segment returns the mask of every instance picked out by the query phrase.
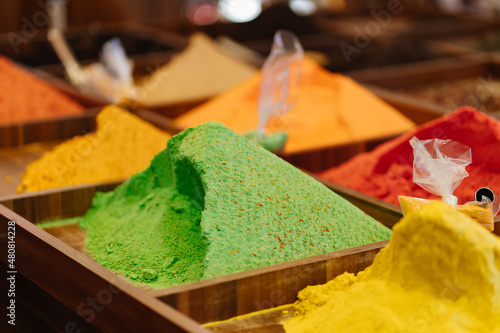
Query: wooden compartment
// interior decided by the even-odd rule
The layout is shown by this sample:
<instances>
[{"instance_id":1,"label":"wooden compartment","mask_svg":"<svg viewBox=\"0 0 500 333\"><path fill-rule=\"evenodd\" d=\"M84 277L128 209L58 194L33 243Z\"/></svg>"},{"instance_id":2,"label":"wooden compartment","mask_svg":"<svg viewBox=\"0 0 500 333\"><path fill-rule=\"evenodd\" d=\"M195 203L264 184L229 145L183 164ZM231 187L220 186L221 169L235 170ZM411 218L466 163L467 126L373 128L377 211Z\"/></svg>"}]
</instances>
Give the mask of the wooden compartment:
<instances>
[{"instance_id":1,"label":"wooden compartment","mask_svg":"<svg viewBox=\"0 0 500 333\"><path fill-rule=\"evenodd\" d=\"M83 215L90 205L96 191L111 191L118 183L107 183L45 191L0 199L0 234L7 234L7 221L16 221L16 269L34 294L47 299L46 308L39 309L33 315L38 318L53 318L50 312L60 308L67 309L60 315L78 319L78 312L85 318L89 315L81 309L89 310L85 303L88 298L98 299L110 289L113 298L103 311L94 311L91 324L98 329L106 331L147 329L151 330L184 331L204 331L198 326L206 322L227 319L233 316L294 301L296 293L307 285L323 283L346 271L357 272L371 264L375 255L387 242L381 242L298 260L160 290L147 290L134 286L117 275L103 268L82 251L85 232L74 225L50 228L43 230L31 223ZM373 211L389 225L399 213L373 207ZM34 301L30 295L22 294L26 307L31 308ZM6 242L1 242L0 251L7 251Z\"/></svg>"},{"instance_id":2,"label":"wooden compartment","mask_svg":"<svg viewBox=\"0 0 500 333\"><path fill-rule=\"evenodd\" d=\"M497 20L480 18L472 15L462 14L455 14L440 12L436 9L432 11L419 13L407 10L406 4L389 9L386 2L385 5L371 10L363 15L322 17L317 18L317 22L323 31L340 31L352 37L356 36L360 31L366 34L373 39L379 39L399 37L413 38L427 36L455 34L479 31L495 27Z\"/></svg>"},{"instance_id":3,"label":"wooden compartment","mask_svg":"<svg viewBox=\"0 0 500 333\"><path fill-rule=\"evenodd\" d=\"M95 116L100 108L108 103L83 94L73 87L64 81L44 71L38 69L27 67L21 64L20 67L39 79L47 83L51 86L83 105L87 110L81 115L64 116L62 117L38 120L29 122L12 124L0 124L0 148L13 147L36 142L59 140L69 138L75 135L86 133L91 131L95 126Z\"/></svg>"},{"instance_id":4,"label":"wooden compartment","mask_svg":"<svg viewBox=\"0 0 500 333\"><path fill-rule=\"evenodd\" d=\"M70 27L63 33L70 47L78 61L84 66L98 61L102 46L107 41L115 37L119 37L129 58L134 62L133 75L137 78L142 78L151 74L161 66L170 61L171 57L183 49L188 45L188 38L174 33L132 22L98 24ZM50 83L71 96L76 98L80 101L86 100L92 102L90 106L101 105L110 104L101 99L81 93L65 80L66 76L64 67L47 38L47 29L40 29L34 38L30 39L29 43L22 43L18 46L18 50L14 49L9 40L9 34L0 34L0 53L5 55L27 66L31 66L30 71L37 74ZM168 117L174 117L194 106L197 102L165 106L161 111ZM142 107L134 105L124 105L133 109ZM21 36L22 32L12 32Z\"/></svg>"},{"instance_id":5,"label":"wooden compartment","mask_svg":"<svg viewBox=\"0 0 500 333\"><path fill-rule=\"evenodd\" d=\"M387 136L329 147L288 154L277 153L279 156L295 166L310 171L315 172L322 171L346 161L357 154L371 150L380 144L394 138L394 136ZM361 80L357 80L358 72L351 72L355 74L346 73L346 75L351 76L382 100L393 107L418 125L435 119L444 115L447 111L430 103L426 103L410 98L397 92L381 88L372 84L365 83ZM153 110L164 116L165 113L160 110Z\"/></svg>"},{"instance_id":6,"label":"wooden compartment","mask_svg":"<svg viewBox=\"0 0 500 333\"><path fill-rule=\"evenodd\" d=\"M0 198L4 196L15 194L18 185L21 181L21 174L29 164L42 156L44 152L52 149L58 144L77 135L83 135L96 130L96 116L100 111L102 107L96 107L87 110L82 116L60 118L52 120L47 120L11 125L0 126ZM137 109L133 113L157 127L171 134L176 134L181 131L173 125L169 119L147 110Z\"/></svg>"},{"instance_id":7,"label":"wooden compartment","mask_svg":"<svg viewBox=\"0 0 500 333\"><path fill-rule=\"evenodd\" d=\"M255 314L227 322L212 322L204 326L219 333L230 332L284 332L282 323L293 316L295 309L292 304L296 299L296 292L295 297L291 297L291 301L284 302L278 301L274 297L266 301L275 306L283 306L275 310L262 314ZM400 208L365 195L338 185L316 178L320 181L335 191L361 208L368 208L369 214L373 216L373 213L378 214L377 211L385 216L391 216L396 217L397 214L401 214ZM172 299L168 300L169 304L174 304L185 297L189 299L189 295L185 295L186 291L175 291L175 293L174 297L169 294L166 295ZM266 309L265 307L258 307L261 303L253 301L252 310L244 311L236 315L245 315L255 311ZM495 230L494 234L500 237L500 216L495 217ZM327 277L327 280L320 283L323 284L341 274L340 272ZM374 211L373 203L381 205ZM193 294L199 290L187 290ZM348 268L345 271L351 272ZM277 295L281 296L283 294L279 293ZM283 313L284 309L288 313Z\"/></svg>"},{"instance_id":8,"label":"wooden compartment","mask_svg":"<svg viewBox=\"0 0 500 333\"><path fill-rule=\"evenodd\" d=\"M64 33L70 47L79 61L84 65L97 61L103 44L114 37L119 37L127 53L134 61L138 70L150 64L149 60L153 55L157 59L162 59L162 55L168 56L174 51L184 48L187 44L187 39L182 36L131 22L123 22L121 23L96 24L85 26L76 26L67 28ZM38 67L46 70L53 74L62 76L64 70L60 61L47 38L47 29L39 29L33 38L27 43L19 43L16 49L10 41L8 33L0 34L0 53L32 67ZM18 35L23 36L23 32L12 32Z\"/></svg>"},{"instance_id":9,"label":"wooden compartment","mask_svg":"<svg viewBox=\"0 0 500 333\"><path fill-rule=\"evenodd\" d=\"M456 106L406 92L407 89L445 83L447 84L456 80L474 80L477 87L500 78L500 58L494 55L482 54L471 54L449 59L440 59L410 66L396 66L382 70L377 69L352 72L348 74L358 81L370 87L374 92L396 96L401 100L406 100L406 105L423 106L429 110L444 114L453 111L461 105L471 104L481 110L481 104L473 104L479 102L479 99L474 100L475 95L464 95L461 103L457 101ZM498 118L500 114L496 111L488 113L492 116Z\"/></svg>"},{"instance_id":10,"label":"wooden compartment","mask_svg":"<svg viewBox=\"0 0 500 333\"><path fill-rule=\"evenodd\" d=\"M323 284L344 272L357 273L363 270L373 262L375 256L388 242L384 241L367 245L274 265L234 274L210 280L195 282L190 284L152 292L152 295L202 324L223 320L257 311L295 302L298 292L309 285Z\"/></svg>"},{"instance_id":11,"label":"wooden compartment","mask_svg":"<svg viewBox=\"0 0 500 333\"><path fill-rule=\"evenodd\" d=\"M373 68L377 68L399 64L412 63L431 60L451 56L463 54L450 47L446 48L439 44L418 38L395 38L391 36L379 35L372 37L364 33L363 37L358 37L358 33L352 32L339 31L337 32L325 32L301 35L299 39L307 55L317 59L324 67L333 72L348 73L352 71ZM244 41L244 45L264 56L268 55L273 39L258 40Z\"/></svg>"},{"instance_id":12,"label":"wooden compartment","mask_svg":"<svg viewBox=\"0 0 500 333\"><path fill-rule=\"evenodd\" d=\"M88 320L99 330L111 332L122 331L135 331L204 332L196 322L162 302L124 281L114 274L108 271L81 253L70 247L3 206L0 206L0 225L2 235L8 235L8 221L16 221L15 232L16 258L13 266L22 278L28 279L35 290L34 295L27 295L20 290L22 297L27 296L26 303L40 302L44 306L38 309L37 318L54 317L54 313L66 321L74 321L75 313ZM7 241L1 241L0 248L3 253L7 253ZM59 308L70 308L70 313L56 313ZM46 201L38 203L48 209ZM35 296L46 297L43 301ZM6 256L2 260L6 266ZM95 309L88 304L96 304Z\"/></svg>"},{"instance_id":13,"label":"wooden compartment","mask_svg":"<svg viewBox=\"0 0 500 333\"><path fill-rule=\"evenodd\" d=\"M391 35L406 38L415 37L438 38L464 35L462 34L478 33L486 31L494 31L500 27L500 21L496 18L492 18L463 14L465 15L451 15L447 17L438 17L416 20L407 25L398 29L391 29Z\"/></svg>"},{"instance_id":14,"label":"wooden compartment","mask_svg":"<svg viewBox=\"0 0 500 333\"><path fill-rule=\"evenodd\" d=\"M437 37L432 39L435 43L439 43L445 47L454 48L463 52L491 52L500 53L500 38L498 32L500 28L498 25L496 28L483 30L478 32L468 33L462 34L458 36L444 37Z\"/></svg>"},{"instance_id":15,"label":"wooden compartment","mask_svg":"<svg viewBox=\"0 0 500 333\"><path fill-rule=\"evenodd\" d=\"M93 261L83 250L84 232L76 224L42 230L32 223L56 219L80 216L86 212L96 191L109 191L116 187L118 183L103 183L41 192L0 199L0 234L7 235L7 221L16 221L16 260L15 265L21 284L19 288L27 288L30 292L19 290L20 303L34 319L54 328L71 319L81 327L88 324L80 317L89 318L91 308L86 304L89 298L103 301L101 311L93 311L89 330L115 331L120 330L143 330L204 332L201 324L228 319L235 316L294 302L298 291L311 284L323 284L346 271L356 273L371 265L376 254L388 242L381 242L283 263L159 290L146 290L133 285ZM318 179L323 183L376 219L388 226L393 226L401 217L400 208L343 187ZM6 242L0 242L0 251L8 252ZM500 218L495 219L497 235L500 230ZM109 303L103 294L112 295ZM4 267L7 263L5 255L2 259ZM270 327L279 331L280 325ZM36 308L34 304L45 304Z\"/></svg>"},{"instance_id":16,"label":"wooden compartment","mask_svg":"<svg viewBox=\"0 0 500 333\"><path fill-rule=\"evenodd\" d=\"M432 38L430 39L439 38L447 38L460 36L467 34L482 33L488 31L496 31L500 26L500 20L495 17L489 17L469 15L461 15L461 16L440 20L436 20L432 23L426 22L420 22L413 27L399 34L399 35L404 37L408 36L415 37Z\"/></svg>"}]
</instances>

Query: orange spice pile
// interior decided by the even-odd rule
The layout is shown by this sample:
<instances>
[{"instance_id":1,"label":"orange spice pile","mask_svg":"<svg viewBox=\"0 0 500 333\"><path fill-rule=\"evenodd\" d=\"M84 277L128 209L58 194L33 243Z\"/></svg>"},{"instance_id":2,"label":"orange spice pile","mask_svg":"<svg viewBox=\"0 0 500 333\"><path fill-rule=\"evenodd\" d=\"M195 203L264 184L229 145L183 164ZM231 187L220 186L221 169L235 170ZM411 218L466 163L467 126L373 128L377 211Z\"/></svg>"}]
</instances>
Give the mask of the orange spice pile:
<instances>
[{"instance_id":1,"label":"orange spice pile","mask_svg":"<svg viewBox=\"0 0 500 333\"><path fill-rule=\"evenodd\" d=\"M340 74L329 72L310 59L305 58L303 62L297 103L289 113L279 118L272 118L268 125L269 132L288 131L288 139L284 148L284 153L292 153L395 135L411 130L415 125L396 110L351 79ZM257 127L258 121L257 114L261 75L256 75L217 97L179 117L175 121L177 126L188 128L210 121L217 121L241 134Z\"/></svg>"},{"instance_id":2,"label":"orange spice pile","mask_svg":"<svg viewBox=\"0 0 500 333\"><path fill-rule=\"evenodd\" d=\"M26 71L20 68L4 57L0 57L0 125L26 122L59 117L82 114L84 110L83 106L41 80L35 77Z\"/></svg>"}]
</instances>

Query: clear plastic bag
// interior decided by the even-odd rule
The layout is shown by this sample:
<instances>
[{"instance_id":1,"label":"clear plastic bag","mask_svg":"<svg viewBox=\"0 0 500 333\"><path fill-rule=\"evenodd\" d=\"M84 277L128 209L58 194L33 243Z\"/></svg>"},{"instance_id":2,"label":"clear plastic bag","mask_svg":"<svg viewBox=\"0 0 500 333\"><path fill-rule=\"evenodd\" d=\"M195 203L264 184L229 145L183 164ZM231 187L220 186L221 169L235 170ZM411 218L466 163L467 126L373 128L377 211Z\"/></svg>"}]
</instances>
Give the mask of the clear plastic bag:
<instances>
[{"instance_id":1,"label":"clear plastic bag","mask_svg":"<svg viewBox=\"0 0 500 333\"><path fill-rule=\"evenodd\" d=\"M442 197L443 201L453 206L477 222L490 231L494 231L494 216L498 213L499 205L493 192L487 188L480 188L476 194L476 200L457 206L457 199L453 194L454 191L462 181L465 178L469 175L465 168L470 164L472 160L470 148L460 143L449 140L434 139L421 141L414 137L409 141L414 153L413 174L413 178L414 182L423 188L432 193ZM404 215L421 208L433 200L424 199L404 196L398 196L399 201ZM480 194L486 192L487 196Z\"/></svg>"},{"instance_id":2,"label":"clear plastic bag","mask_svg":"<svg viewBox=\"0 0 500 333\"><path fill-rule=\"evenodd\" d=\"M469 175L465 168L470 164L472 160L470 148L460 143L450 140L446 140L434 139L421 141L415 137L410 140L410 144L413 148L414 157L413 170L413 181L423 188L432 193L442 197L443 201L453 206L457 205L457 198L453 194L454 191L462 181L465 178Z\"/></svg>"},{"instance_id":3,"label":"clear plastic bag","mask_svg":"<svg viewBox=\"0 0 500 333\"><path fill-rule=\"evenodd\" d=\"M284 30L278 30L275 34L271 52L264 64L261 71L262 77L259 96L258 111L258 128L245 133L245 137L250 140L273 152L280 152L285 144L288 136L286 132L266 133L266 127L272 118L282 116L289 112L293 107L297 101L301 68L304 51L297 37L291 32Z\"/></svg>"},{"instance_id":4,"label":"clear plastic bag","mask_svg":"<svg viewBox=\"0 0 500 333\"><path fill-rule=\"evenodd\" d=\"M293 33L285 30L278 30L275 34L270 55L266 60L261 70L262 80L260 89L258 109L259 125L258 129L261 134L265 134L265 127L269 120L274 116L281 116L287 113L295 104L297 99L302 60L304 52L299 40Z\"/></svg>"}]
</instances>

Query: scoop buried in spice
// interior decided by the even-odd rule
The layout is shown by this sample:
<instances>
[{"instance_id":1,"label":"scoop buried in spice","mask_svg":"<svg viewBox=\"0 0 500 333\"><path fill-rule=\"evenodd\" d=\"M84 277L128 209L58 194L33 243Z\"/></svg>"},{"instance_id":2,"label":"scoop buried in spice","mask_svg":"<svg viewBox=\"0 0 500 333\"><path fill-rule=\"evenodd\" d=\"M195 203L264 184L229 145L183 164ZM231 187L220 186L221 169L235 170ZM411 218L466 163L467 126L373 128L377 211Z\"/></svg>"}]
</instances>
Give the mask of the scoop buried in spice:
<instances>
[{"instance_id":1,"label":"scoop buried in spice","mask_svg":"<svg viewBox=\"0 0 500 333\"><path fill-rule=\"evenodd\" d=\"M469 216L471 219L480 224L488 230L494 232L494 217L496 214L493 210L493 203L489 199L485 198L480 201L474 201L466 203L465 204L456 206L457 210ZM399 198L402 211L405 216L411 212L418 210L430 203L437 200L431 200L404 196L400 196Z\"/></svg>"},{"instance_id":2,"label":"scoop buried in spice","mask_svg":"<svg viewBox=\"0 0 500 333\"><path fill-rule=\"evenodd\" d=\"M469 175L465 169L472 161L470 148L455 141L434 139L421 141L414 137L409 141L414 150L413 179L415 183L432 193L441 196L443 201L456 208L467 215L490 231L494 231L494 217L499 210L494 208L494 194L489 188L482 188L476 191L475 201L470 202L457 206L458 199L453 194L454 189L455 190L465 177ZM405 196L399 196L399 201L404 215L421 208L433 200L424 199ZM495 206L499 206L496 202Z\"/></svg>"},{"instance_id":3,"label":"scoop buried in spice","mask_svg":"<svg viewBox=\"0 0 500 333\"><path fill-rule=\"evenodd\" d=\"M272 117L279 117L285 115L296 103L298 94L300 74L303 56L304 51L298 39L293 33L283 30L278 30L274 37L271 53L264 63L262 70L262 78L259 96L258 111L258 129L249 131L245 134L246 138L259 144L270 151L276 151L284 147L287 137L287 132L281 132L266 134L266 126Z\"/></svg>"}]
</instances>

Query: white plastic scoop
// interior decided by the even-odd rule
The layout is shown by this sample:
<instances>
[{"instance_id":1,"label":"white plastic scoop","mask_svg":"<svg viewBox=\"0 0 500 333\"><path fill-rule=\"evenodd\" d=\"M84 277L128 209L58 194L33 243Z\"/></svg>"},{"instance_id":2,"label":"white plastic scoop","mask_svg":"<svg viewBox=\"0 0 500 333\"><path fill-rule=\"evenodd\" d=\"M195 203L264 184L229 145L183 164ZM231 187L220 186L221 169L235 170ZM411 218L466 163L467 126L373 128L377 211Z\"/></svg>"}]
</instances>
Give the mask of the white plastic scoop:
<instances>
[{"instance_id":1,"label":"white plastic scoop","mask_svg":"<svg viewBox=\"0 0 500 333\"><path fill-rule=\"evenodd\" d=\"M115 38L105 43L103 47L99 62L90 65L83 68L77 61L62 34L57 29L50 29L48 33L48 38L64 66L71 83L84 93L96 96L110 103L118 104L133 97L135 92L135 87L133 82L132 73L133 64L127 57L119 39Z\"/></svg>"}]
</instances>

